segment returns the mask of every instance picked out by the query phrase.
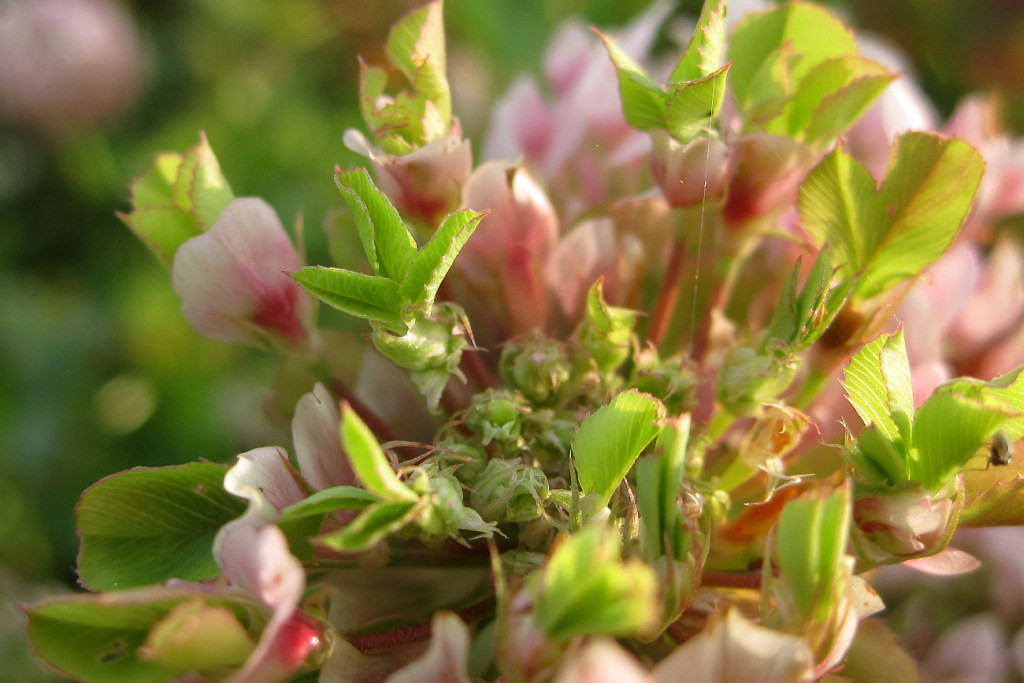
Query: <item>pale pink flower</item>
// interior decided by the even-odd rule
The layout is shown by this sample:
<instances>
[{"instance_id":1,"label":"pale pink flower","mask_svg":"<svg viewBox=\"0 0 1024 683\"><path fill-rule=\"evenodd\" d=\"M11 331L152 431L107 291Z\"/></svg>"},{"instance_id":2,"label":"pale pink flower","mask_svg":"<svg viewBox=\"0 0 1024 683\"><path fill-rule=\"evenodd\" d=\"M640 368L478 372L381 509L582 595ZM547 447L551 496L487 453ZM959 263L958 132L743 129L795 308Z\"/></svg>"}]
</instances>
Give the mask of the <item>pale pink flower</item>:
<instances>
[{"instance_id":1,"label":"pale pink flower","mask_svg":"<svg viewBox=\"0 0 1024 683\"><path fill-rule=\"evenodd\" d=\"M652 148L651 153L651 173L671 207L676 208L695 206L707 201L715 202L726 189L727 147L720 139L701 135L684 145L672 138L664 131L651 131Z\"/></svg>"},{"instance_id":2,"label":"pale pink flower","mask_svg":"<svg viewBox=\"0 0 1024 683\"><path fill-rule=\"evenodd\" d=\"M283 532L273 523L285 507L303 500L305 495L283 449L276 447L264 447L239 455L235 465L225 475L224 490L250 501L245 515L222 527L214 542L213 553L229 584L253 596L271 611L271 617L261 634L257 646L244 665L228 679L232 683L269 683L280 680L296 670L322 642L324 627L298 609L305 587L306 574L302 564L292 555Z\"/></svg>"},{"instance_id":3,"label":"pale pink flower","mask_svg":"<svg viewBox=\"0 0 1024 683\"><path fill-rule=\"evenodd\" d=\"M554 683L654 683L654 677L640 663L613 640L606 638L600 638L587 642L578 652L568 655Z\"/></svg>"},{"instance_id":4,"label":"pale pink flower","mask_svg":"<svg viewBox=\"0 0 1024 683\"><path fill-rule=\"evenodd\" d=\"M340 415L336 402L323 385L317 382L313 391L302 396L297 403L291 425L298 467L305 480L317 491L340 485L352 485L355 479L349 460L342 447L340 435Z\"/></svg>"},{"instance_id":5,"label":"pale pink flower","mask_svg":"<svg viewBox=\"0 0 1024 683\"><path fill-rule=\"evenodd\" d=\"M543 325L547 310L547 294L540 285L542 272L549 259L558 235L558 220L548 198L524 167L502 162L486 162L475 170L467 183L463 203L469 208L489 210L455 262L455 268L479 293L488 298L501 297L509 324L514 330L522 331Z\"/></svg>"},{"instance_id":6,"label":"pale pink flower","mask_svg":"<svg viewBox=\"0 0 1024 683\"><path fill-rule=\"evenodd\" d=\"M147 58L132 20L118 4L103 0L9 0L0 4L0 113L19 124L31 127L45 135L57 137L109 120L129 107L137 98L147 66Z\"/></svg>"},{"instance_id":7,"label":"pale pink flower","mask_svg":"<svg viewBox=\"0 0 1024 683\"><path fill-rule=\"evenodd\" d=\"M667 683L686 680L690 683L747 683L754 680L763 683L796 683L813 679L813 656L807 642L800 637L760 626L744 618L734 607L716 617L713 622L695 637L677 648L654 669L655 678L660 683Z\"/></svg>"},{"instance_id":8,"label":"pale pink flower","mask_svg":"<svg viewBox=\"0 0 1024 683\"><path fill-rule=\"evenodd\" d=\"M611 218L599 218L585 221L579 224L560 241L547 266L545 276L550 290L559 303L564 316L573 324L581 315L587 292L597 279L604 278L604 295L609 302L621 305L627 303L635 289L639 287L645 261L643 243L634 235L617 236Z\"/></svg>"},{"instance_id":9,"label":"pale pink flower","mask_svg":"<svg viewBox=\"0 0 1024 683\"><path fill-rule=\"evenodd\" d=\"M237 198L227 207L209 230L181 244L174 258L172 276L174 287L181 298L183 315L196 330L207 336L224 341L271 348L282 347L305 351L311 347L312 299L286 272L297 270L299 264L294 249L275 212L266 202L257 198Z\"/></svg>"},{"instance_id":10,"label":"pale pink flower","mask_svg":"<svg viewBox=\"0 0 1024 683\"><path fill-rule=\"evenodd\" d=\"M852 540L860 557L879 564L908 559L933 552L944 542L948 535L948 526L953 509L953 500L944 496L932 496L922 488L918 486L889 493L874 495L864 495L854 499L852 519L854 523Z\"/></svg>"}]
</instances>

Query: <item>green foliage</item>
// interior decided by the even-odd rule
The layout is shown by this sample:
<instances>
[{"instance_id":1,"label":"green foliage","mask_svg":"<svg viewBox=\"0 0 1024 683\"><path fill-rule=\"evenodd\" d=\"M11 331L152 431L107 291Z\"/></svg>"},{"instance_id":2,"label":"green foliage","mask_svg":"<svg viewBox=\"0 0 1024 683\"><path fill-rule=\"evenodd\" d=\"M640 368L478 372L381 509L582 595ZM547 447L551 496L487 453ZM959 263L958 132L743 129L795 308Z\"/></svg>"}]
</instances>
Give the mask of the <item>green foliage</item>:
<instances>
[{"instance_id":1,"label":"green foliage","mask_svg":"<svg viewBox=\"0 0 1024 683\"><path fill-rule=\"evenodd\" d=\"M534 580L532 588L536 621L553 641L565 641L575 636L586 634L617 635L640 635L653 626L658 615L655 575L649 567L637 560L622 562L619 558L619 541L616 535L601 524L587 527L570 537L555 549L542 573Z\"/></svg>"},{"instance_id":2,"label":"green foliage","mask_svg":"<svg viewBox=\"0 0 1024 683\"><path fill-rule=\"evenodd\" d=\"M222 481L227 467L205 462L165 468L137 468L101 480L84 493L77 509L79 529L82 542L78 567L81 584L93 590L124 589L160 583L173 578L194 581L210 579L220 573L212 553L213 538L221 527L244 512L245 502L224 491Z\"/></svg>"},{"instance_id":3,"label":"green foliage","mask_svg":"<svg viewBox=\"0 0 1024 683\"><path fill-rule=\"evenodd\" d=\"M148 247L165 267L170 267L177 249L181 244L211 227L225 207L233 200L234 196L205 135L201 135L200 142L182 155L170 153L160 155L151 168L132 185L132 198L133 212L118 215Z\"/></svg>"},{"instance_id":4,"label":"green foliage","mask_svg":"<svg viewBox=\"0 0 1024 683\"><path fill-rule=\"evenodd\" d=\"M840 275L858 279L852 295L856 300L870 299L915 276L941 256L953 239L966 217L978 188L984 167L980 154L964 142L927 133L906 133L897 140L887 175L879 192L867 170L838 147L811 172L801 187L798 206L803 223L820 243L827 241L838 251Z\"/></svg>"},{"instance_id":5,"label":"green foliage","mask_svg":"<svg viewBox=\"0 0 1024 683\"><path fill-rule=\"evenodd\" d=\"M627 390L618 394L609 404L600 408L584 420L572 444L572 452L581 487L585 494L596 494L602 507L606 505L643 449L658 435L665 413L664 406L652 396L633 390Z\"/></svg>"},{"instance_id":6,"label":"green foliage","mask_svg":"<svg viewBox=\"0 0 1024 683\"><path fill-rule=\"evenodd\" d=\"M725 98L727 77L730 65L722 65L725 30L725 0L719 0L705 6L693 39L673 70L666 89L657 83L607 36L596 31L601 38L618 73L620 93L625 117L629 124L639 130L664 129L674 138L684 143L707 131L719 113Z\"/></svg>"},{"instance_id":7,"label":"green foliage","mask_svg":"<svg viewBox=\"0 0 1024 683\"><path fill-rule=\"evenodd\" d=\"M430 314L439 287L459 253L485 213L465 210L450 214L422 249L417 249L415 240L390 201L375 185L364 168L336 172L336 179L353 216L361 242L374 274L369 275L339 268L305 267L291 275L315 296L345 313L383 324L387 329L405 334L415 314L410 309L416 309L421 316Z\"/></svg>"},{"instance_id":8,"label":"green foliage","mask_svg":"<svg viewBox=\"0 0 1024 683\"><path fill-rule=\"evenodd\" d=\"M806 619L825 622L834 612L844 584L844 558L847 544L851 510L848 488L842 488L812 499L799 499L791 501L783 508L776 531L776 542L780 574L788 588L783 594L793 601L796 613L790 617L795 621Z\"/></svg>"},{"instance_id":9,"label":"green foliage","mask_svg":"<svg viewBox=\"0 0 1024 683\"><path fill-rule=\"evenodd\" d=\"M1020 396L1021 380L1019 371L991 382L962 378L940 385L915 413L909 365L901 331L893 335L881 335L855 354L846 368L843 385L851 402L868 428L861 433L854 448L847 452L860 477L879 479L894 487L914 480L933 493L943 489L996 431L1006 425L1015 432L1020 427L1023 404Z\"/></svg>"},{"instance_id":10,"label":"green foliage","mask_svg":"<svg viewBox=\"0 0 1024 683\"><path fill-rule=\"evenodd\" d=\"M384 98L388 73L382 68L361 63L361 106L363 117L377 141L388 153L406 154L435 139L447 134L452 122L451 99L447 77L444 31L440 0L410 12L393 27L385 48L389 62L407 79L412 89Z\"/></svg>"},{"instance_id":11,"label":"green foliage","mask_svg":"<svg viewBox=\"0 0 1024 683\"><path fill-rule=\"evenodd\" d=\"M836 286L832 286L831 250L826 243L820 250L802 288L797 291L801 263L798 259L784 288L780 303L768 326L765 348L774 343L780 343L786 348L793 351L801 350L811 345L823 334L842 308L854 282L848 278Z\"/></svg>"},{"instance_id":12,"label":"green foliage","mask_svg":"<svg viewBox=\"0 0 1024 683\"><path fill-rule=\"evenodd\" d=\"M174 661L147 660L136 655L139 648L150 641L151 631L171 615L175 608L191 601L210 607L230 607L224 600L211 598L198 590L160 588L134 590L102 595L72 595L59 597L34 606L28 610L30 636L37 650L62 672L77 679L106 683L154 683L173 680L193 667ZM220 665L237 662L240 644L244 649L245 633L230 612L219 611L234 627L217 629L203 642L202 661L192 659L188 664Z\"/></svg>"}]
</instances>

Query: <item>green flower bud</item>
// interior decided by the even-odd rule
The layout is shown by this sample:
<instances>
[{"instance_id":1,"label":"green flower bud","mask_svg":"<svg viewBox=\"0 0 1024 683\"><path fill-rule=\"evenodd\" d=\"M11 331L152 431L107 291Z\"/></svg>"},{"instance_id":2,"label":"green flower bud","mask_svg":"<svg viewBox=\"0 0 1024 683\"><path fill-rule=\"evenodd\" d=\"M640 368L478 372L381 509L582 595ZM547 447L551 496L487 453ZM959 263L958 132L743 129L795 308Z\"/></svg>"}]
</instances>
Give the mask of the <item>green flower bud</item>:
<instances>
[{"instance_id":1,"label":"green flower bud","mask_svg":"<svg viewBox=\"0 0 1024 683\"><path fill-rule=\"evenodd\" d=\"M761 353L749 347L736 347L726 355L719 373L716 394L717 399L732 413L739 416L750 415L760 404L774 401L791 383L798 366L797 361L793 358Z\"/></svg>"},{"instance_id":2,"label":"green flower bud","mask_svg":"<svg viewBox=\"0 0 1024 683\"><path fill-rule=\"evenodd\" d=\"M486 446L493 441L512 442L517 448L522 431L524 416L529 410L522 397L511 391L499 390L476 395L467 411L465 419L467 427L482 436L481 443Z\"/></svg>"},{"instance_id":3,"label":"green flower bud","mask_svg":"<svg viewBox=\"0 0 1024 683\"><path fill-rule=\"evenodd\" d=\"M695 405L695 396L698 383L696 371L691 365L687 357L683 355L677 355L667 359L661 359L656 349L649 347L637 351L631 383L639 391L648 393L662 401L670 414L680 414L691 411Z\"/></svg>"},{"instance_id":4,"label":"green flower bud","mask_svg":"<svg viewBox=\"0 0 1024 683\"><path fill-rule=\"evenodd\" d=\"M569 359L563 345L557 341L543 337L539 332L528 336L510 341L503 350L500 363L500 371L502 376L513 388L517 389L530 401L543 404L556 397L559 391L568 381L570 377Z\"/></svg>"},{"instance_id":5,"label":"green flower bud","mask_svg":"<svg viewBox=\"0 0 1024 683\"><path fill-rule=\"evenodd\" d=\"M547 478L540 469L527 466L521 463L495 459L490 461L470 496L470 505L486 520L495 521L524 522L537 518L542 514L544 503L548 497L549 487Z\"/></svg>"},{"instance_id":6,"label":"green flower bud","mask_svg":"<svg viewBox=\"0 0 1024 683\"><path fill-rule=\"evenodd\" d=\"M621 366L629 356L633 329L636 323L638 312L625 308L610 306L605 302L603 295L603 280L598 280L590 289L587 296L585 316L577 332L577 336L583 348L593 360L599 371L606 374L613 372Z\"/></svg>"},{"instance_id":7,"label":"green flower bud","mask_svg":"<svg viewBox=\"0 0 1024 683\"><path fill-rule=\"evenodd\" d=\"M420 469L423 474L416 483L425 484L423 493L430 504L418 520L419 526L430 536L460 538L459 530L477 531L480 535L490 536L494 525L485 522L477 511L464 505L464 496L462 487L458 480L448 471L438 471L435 463Z\"/></svg>"},{"instance_id":8,"label":"green flower bud","mask_svg":"<svg viewBox=\"0 0 1024 683\"><path fill-rule=\"evenodd\" d=\"M465 315L458 306L451 304L436 305L430 316L416 315L409 324L407 332L401 336L390 333L382 325L373 325L373 342L380 353L400 366L411 371L410 378L425 397L431 409L436 409L441 394L449 378L453 374L466 381L458 367L464 349L470 345L467 340Z\"/></svg>"}]
</instances>

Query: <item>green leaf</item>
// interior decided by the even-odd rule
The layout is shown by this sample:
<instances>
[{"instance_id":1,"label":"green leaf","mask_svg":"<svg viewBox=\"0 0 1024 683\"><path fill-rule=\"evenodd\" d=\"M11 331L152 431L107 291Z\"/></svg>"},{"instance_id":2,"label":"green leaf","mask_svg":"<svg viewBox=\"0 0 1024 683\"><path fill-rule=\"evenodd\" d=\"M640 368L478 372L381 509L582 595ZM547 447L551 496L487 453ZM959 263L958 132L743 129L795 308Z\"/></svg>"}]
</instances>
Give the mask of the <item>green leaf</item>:
<instances>
[{"instance_id":1,"label":"green leaf","mask_svg":"<svg viewBox=\"0 0 1024 683\"><path fill-rule=\"evenodd\" d=\"M399 292L405 306L421 306L429 310L440 286L459 253L473 233L486 212L478 212L463 210L449 215L424 247L417 253L407 274L400 286Z\"/></svg>"},{"instance_id":2,"label":"green leaf","mask_svg":"<svg viewBox=\"0 0 1024 683\"><path fill-rule=\"evenodd\" d=\"M354 520L341 530L318 538L315 542L341 552L364 552L394 533L400 530L412 522L419 510L416 502L402 501L380 501L369 506Z\"/></svg>"},{"instance_id":3,"label":"green leaf","mask_svg":"<svg viewBox=\"0 0 1024 683\"><path fill-rule=\"evenodd\" d=\"M670 83L696 80L707 76L720 69L725 52L726 19L727 5L726 0L707 0L704 4L693 38L668 79Z\"/></svg>"},{"instance_id":4,"label":"green leaf","mask_svg":"<svg viewBox=\"0 0 1024 683\"><path fill-rule=\"evenodd\" d=\"M858 276L867 264L874 245L870 233L885 229L886 219L877 199L875 180L867 170L837 147L812 170L799 190L798 207L802 222L819 244L830 243L836 249L841 273L848 277Z\"/></svg>"},{"instance_id":5,"label":"green leaf","mask_svg":"<svg viewBox=\"0 0 1024 683\"><path fill-rule=\"evenodd\" d=\"M976 150L961 140L944 138L928 133L907 133L898 138L880 198L886 221L882 232L868 224L861 227L874 239L869 252L872 256L866 267L866 272L855 292L856 296L869 298L887 289L897 282L917 275L941 256L952 241L967 216L984 172L985 162Z\"/></svg>"},{"instance_id":6,"label":"green leaf","mask_svg":"<svg viewBox=\"0 0 1024 683\"><path fill-rule=\"evenodd\" d=\"M606 505L636 459L647 445L658 435L665 412L664 406L654 397L631 389L620 393L606 406L600 408L584 420L572 444L572 451L581 487L585 494L595 493L599 496L602 506Z\"/></svg>"},{"instance_id":7,"label":"green leaf","mask_svg":"<svg viewBox=\"0 0 1024 683\"><path fill-rule=\"evenodd\" d=\"M862 67L859 74L840 88L829 93L820 100L807 124L802 130L802 139L809 143L821 146L830 143L835 137L848 130L882 93L896 77L886 69L867 60L858 60L870 66Z\"/></svg>"},{"instance_id":8,"label":"green leaf","mask_svg":"<svg viewBox=\"0 0 1024 683\"><path fill-rule=\"evenodd\" d=\"M227 467L212 463L193 463L180 466L157 468L138 468L107 477L85 491L76 509L81 543L78 570L82 584L92 590L123 589L160 583L173 578L194 581L210 579L220 574L212 553L213 538L224 524L244 513L246 502L227 493L221 486Z\"/></svg>"},{"instance_id":9,"label":"green leaf","mask_svg":"<svg viewBox=\"0 0 1024 683\"><path fill-rule=\"evenodd\" d=\"M938 491L970 460L992 435L998 429L1005 423L1020 416L1019 412L987 383L971 379L961 378L940 386L919 408L914 423L914 444L918 457L910 461L909 477L933 492Z\"/></svg>"},{"instance_id":10,"label":"green leaf","mask_svg":"<svg viewBox=\"0 0 1024 683\"><path fill-rule=\"evenodd\" d=\"M776 50L785 45L800 58L790 62L790 76L794 83L800 81L813 67L830 58L858 54L852 33L838 20L822 8L803 2L790 2L765 12L748 14L738 22L729 40L728 59L733 63L730 79L733 92L746 111L758 103L748 97L758 72Z\"/></svg>"},{"instance_id":11,"label":"green leaf","mask_svg":"<svg viewBox=\"0 0 1024 683\"><path fill-rule=\"evenodd\" d=\"M602 40L617 71L624 116L629 125L639 130L645 130L664 127L668 113L667 106L668 96L660 85L648 76L641 67L637 64L608 37L599 31L593 29Z\"/></svg>"},{"instance_id":12,"label":"green leaf","mask_svg":"<svg viewBox=\"0 0 1024 683\"><path fill-rule=\"evenodd\" d=\"M234 199L234 195L206 138L205 133L201 133L199 143L187 151L182 159L174 186L175 203L195 217L200 231L208 230L216 221L222 212Z\"/></svg>"},{"instance_id":13,"label":"green leaf","mask_svg":"<svg viewBox=\"0 0 1024 683\"><path fill-rule=\"evenodd\" d=\"M896 421L913 419L914 409L910 370L902 330L892 335L881 335L862 347L850 360L844 371L843 386L851 403L865 424L874 424L887 439L894 442L903 437Z\"/></svg>"},{"instance_id":14,"label":"green leaf","mask_svg":"<svg viewBox=\"0 0 1024 683\"><path fill-rule=\"evenodd\" d=\"M652 568L638 561L620 562L618 537L603 525L593 525L585 528L557 547L539 579L533 578L534 614L538 623L552 640L561 642L579 635L634 635L646 632L658 621L657 580Z\"/></svg>"},{"instance_id":15,"label":"green leaf","mask_svg":"<svg viewBox=\"0 0 1024 683\"><path fill-rule=\"evenodd\" d=\"M397 500L414 502L419 499L414 492L401 482L370 429L359 417L352 408L344 403L341 412L341 438L344 449L348 455L353 470L366 490L386 500Z\"/></svg>"},{"instance_id":16,"label":"green leaf","mask_svg":"<svg viewBox=\"0 0 1024 683\"><path fill-rule=\"evenodd\" d=\"M684 143L688 142L701 133L707 131L719 113L726 94L726 84L729 64L701 79L679 84L670 85L666 117L664 125L672 137Z\"/></svg>"},{"instance_id":17,"label":"green leaf","mask_svg":"<svg viewBox=\"0 0 1024 683\"><path fill-rule=\"evenodd\" d=\"M795 86L792 97L787 104L784 115L768 131L788 135L810 142L826 142L845 130L858 117L896 76L877 63L858 56L844 56L826 60L815 66Z\"/></svg>"},{"instance_id":18,"label":"green leaf","mask_svg":"<svg viewBox=\"0 0 1024 683\"><path fill-rule=\"evenodd\" d=\"M304 288L319 299L340 310L355 316L384 324L390 329L404 333L408 330L401 314L403 308L398 284L391 279L341 269L317 266L302 268L290 275Z\"/></svg>"},{"instance_id":19,"label":"green leaf","mask_svg":"<svg viewBox=\"0 0 1024 683\"><path fill-rule=\"evenodd\" d=\"M165 617L178 604L201 595L198 590L158 588L94 595L72 595L55 598L33 606L27 610L29 638L40 655L63 673L73 678L101 683L153 683L173 680L183 672L157 663L144 661L136 655L137 648L144 644L151 628Z\"/></svg>"},{"instance_id":20,"label":"green leaf","mask_svg":"<svg viewBox=\"0 0 1024 683\"><path fill-rule=\"evenodd\" d=\"M589 288L586 303L585 316L577 331L577 336L581 344L601 372L606 375L613 373L626 361L630 354L632 336L639 312L621 307L609 306L603 297L603 276Z\"/></svg>"},{"instance_id":21,"label":"green leaf","mask_svg":"<svg viewBox=\"0 0 1024 683\"><path fill-rule=\"evenodd\" d=\"M441 1L436 1L411 12L392 28L385 48L389 61L399 69L413 85L414 91L428 101L436 111L437 124L441 131L426 131L422 143L429 142L438 133L443 135L451 123L451 108L449 84L446 75L446 51Z\"/></svg>"},{"instance_id":22,"label":"green leaf","mask_svg":"<svg viewBox=\"0 0 1024 683\"><path fill-rule=\"evenodd\" d=\"M674 560L682 560L691 549L683 547L680 541L685 537L678 498L685 478L685 458L690 428L690 415L683 415L668 420L658 436L656 455L642 458L636 462L636 496L640 522L641 541L645 560L650 563L660 557L671 553Z\"/></svg>"},{"instance_id":23,"label":"green leaf","mask_svg":"<svg viewBox=\"0 0 1024 683\"><path fill-rule=\"evenodd\" d=\"M337 183L356 223L357 229L367 257L375 274L400 282L406 277L417 251L416 242L403 223L398 212L384 194L377 188L364 168L355 168L344 171L338 170L335 175Z\"/></svg>"},{"instance_id":24,"label":"green leaf","mask_svg":"<svg viewBox=\"0 0 1024 683\"><path fill-rule=\"evenodd\" d=\"M379 496L360 488L352 486L335 486L315 493L305 499L282 510L281 515L282 520L300 519L304 517L325 515L338 510L347 509L362 509L379 500Z\"/></svg>"},{"instance_id":25,"label":"green leaf","mask_svg":"<svg viewBox=\"0 0 1024 683\"><path fill-rule=\"evenodd\" d=\"M836 601L842 594L839 584L847 541L850 518L850 506L848 488L841 488L821 497L791 500L783 509L776 530L780 576L792 589L788 594L792 597L801 616L821 620L832 614Z\"/></svg>"},{"instance_id":26,"label":"green leaf","mask_svg":"<svg viewBox=\"0 0 1024 683\"><path fill-rule=\"evenodd\" d=\"M907 133L897 140L888 174L879 193L874 192L875 182L866 169L837 148L814 169L801 187L798 206L803 224L820 242L829 241L835 244L843 257L841 267L848 276L860 276L853 295L861 299L871 298L918 274L942 255L966 218L984 170L984 161L976 151L964 142L926 133Z\"/></svg>"}]
</instances>

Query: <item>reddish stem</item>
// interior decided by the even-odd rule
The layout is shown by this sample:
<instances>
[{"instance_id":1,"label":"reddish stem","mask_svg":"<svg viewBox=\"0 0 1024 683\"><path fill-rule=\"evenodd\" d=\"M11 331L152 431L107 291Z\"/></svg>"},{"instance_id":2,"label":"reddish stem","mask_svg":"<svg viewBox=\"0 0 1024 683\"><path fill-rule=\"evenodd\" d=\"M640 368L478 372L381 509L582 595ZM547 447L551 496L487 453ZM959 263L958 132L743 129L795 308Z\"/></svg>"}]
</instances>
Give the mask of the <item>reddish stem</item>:
<instances>
[{"instance_id":1,"label":"reddish stem","mask_svg":"<svg viewBox=\"0 0 1024 683\"><path fill-rule=\"evenodd\" d=\"M647 336L648 341L656 347L660 345L666 331L677 301L686 249L683 240L677 237L674 241L674 245L654 310L653 310Z\"/></svg>"},{"instance_id":2,"label":"reddish stem","mask_svg":"<svg viewBox=\"0 0 1024 683\"><path fill-rule=\"evenodd\" d=\"M702 585L709 586L729 588L741 588L760 589L762 580L762 572L733 573L704 571L702 577Z\"/></svg>"},{"instance_id":3,"label":"reddish stem","mask_svg":"<svg viewBox=\"0 0 1024 683\"><path fill-rule=\"evenodd\" d=\"M467 377L474 382L477 387L478 391L483 391L494 387L495 383L489 369L483 360L482 351L469 350L462 355L462 367Z\"/></svg>"},{"instance_id":4,"label":"reddish stem","mask_svg":"<svg viewBox=\"0 0 1024 683\"><path fill-rule=\"evenodd\" d=\"M432 628L432 622L423 622L417 624L380 632L363 634L349 634L344 636L347 641L361 653L365 653L383 650L424 640L431 636ZM494 597L488 597L480 602L455 612L464 622L471 623L480 619L493 611L494 607Z\"/></svg>"}]
</instances>

